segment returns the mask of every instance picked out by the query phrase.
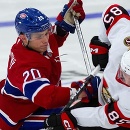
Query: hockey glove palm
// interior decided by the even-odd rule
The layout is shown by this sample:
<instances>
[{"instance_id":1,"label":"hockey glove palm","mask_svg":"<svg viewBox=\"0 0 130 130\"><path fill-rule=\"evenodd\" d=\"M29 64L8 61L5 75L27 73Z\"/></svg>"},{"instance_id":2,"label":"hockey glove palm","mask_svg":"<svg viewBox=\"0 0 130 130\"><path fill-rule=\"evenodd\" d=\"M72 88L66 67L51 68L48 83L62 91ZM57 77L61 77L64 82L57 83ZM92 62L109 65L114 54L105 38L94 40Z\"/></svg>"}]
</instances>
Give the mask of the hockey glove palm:
<instances>
[{"instance_id":1,"label":"hockey glove palm","mask_svg":"<svg viewBox=\"0 0 130 130\"><path fill-rule=\"evenodd\" d=\"M64 5L63 10L61 11L57 17L57 22L54 24L58 25L68 32L73 33L75 32L75 28L73 16L75 16L79 19L78 20L80 24L85 18L85 13L83 9L83 5L82 7L83 4L81 0L70 0L70 2L68 4Z\"/></svg>"},{"instance_id":2,"label":"hockey glove palm","mask_svg":"<svg viewBox=\"0 0 130 130\"><path fill-rule=\"evenodd\" d=\"M99 36L95 36L91 39L90 44L91 45L89 45L92 56L92 61L94 66L97 67L95 66L100 65L101 68L103 71L106 66L108 62L108 54L110 46L109 46L105 43L101 42L98 37Z\"/></svg>"},{"instance_id":3,"label":"hockey glove palm","mask_svg":"<svg viewBox=\"0 0 130 130\"><path fill-rule=\"evenodd\" d=\"M45 128L49 128L50 127L54 129L52 130L66 130L71 129L72 130L76 130L77 125L77 121L73 115L69 112L67 111L68 112L64 112L60 114L56 114L58 115L54 114L50 115L45 121L44 124Z\"/></svg>"}]
</instances>

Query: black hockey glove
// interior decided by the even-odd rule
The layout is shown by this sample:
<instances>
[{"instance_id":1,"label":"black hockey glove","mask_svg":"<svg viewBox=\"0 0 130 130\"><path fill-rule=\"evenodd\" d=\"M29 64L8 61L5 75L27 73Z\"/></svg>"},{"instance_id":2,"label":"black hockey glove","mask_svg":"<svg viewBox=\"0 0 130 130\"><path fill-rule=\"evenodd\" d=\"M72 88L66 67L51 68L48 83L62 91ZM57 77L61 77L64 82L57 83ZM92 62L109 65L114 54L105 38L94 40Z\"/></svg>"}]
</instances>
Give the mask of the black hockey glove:
<instances>
[{"instance_id":1,"label":"black hockey glove","mask_svg":"<svg viewBox=\"0 0 130 130\"><path fill-rule=\"evenodd\" d=\"M97 67L95 66L100 65L102 71L103 70L104 70L108 62L108 60L109 54L108 56L109 52L108 54L109 50L110 46L109 46L105 43L104 43L99 40L98 36L94 36L91 40L89 45L92 56L92 61L94 66Z\"/></svg>"},{"instance_id":2,"label":"black hockey glove","mask_svg":"<svg viewBox=\"0 0 130 130\"><path fill-rule=\"evenodd\" d=\"M66 111L67 112L64 112L60 114L53 114L51 115L45 120L44 125L45 128L50 128L50 127L54 129L52 130L68 130L69 129L76 130L77 124L77 120L75 118L70 112Z\"/></svg>"}]
</instances>

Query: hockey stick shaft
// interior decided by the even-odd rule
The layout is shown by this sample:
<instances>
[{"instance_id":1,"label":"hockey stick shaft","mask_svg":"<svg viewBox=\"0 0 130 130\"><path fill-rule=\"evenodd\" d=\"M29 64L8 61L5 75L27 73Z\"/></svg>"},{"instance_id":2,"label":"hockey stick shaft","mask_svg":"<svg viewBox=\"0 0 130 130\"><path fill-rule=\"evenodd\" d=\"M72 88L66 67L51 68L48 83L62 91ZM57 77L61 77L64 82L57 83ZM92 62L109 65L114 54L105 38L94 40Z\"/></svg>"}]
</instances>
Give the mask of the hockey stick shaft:
<instances>
[{"instance_id":1,"label":"hockey stick shaft","mask_svg":"<svg viewBox=\"0 0 130 130\"><path fill-rule=\"evenodd\" d=\"M84 61L87 72L89 74L92 70L89 58L86 47L83 36L80 25L76 17L73 17L74 19L75 24L78 37L81 48L81 49L83 56Z\"/></svg>"},{"instance_id":2,"label":"hockey stick shaft","mask_svg":"<svg viewBox=\"0 0 130 130\"><path fill-rule=\"evenodd\" d=\"M81 93L86 87L86 85L90 83L91 79L100 71L100 66L98 65L90 74L86 79L85 81L75 94L73 95L67 105L63 108L61 112L66 111L72 104L77 98L78 100L78 97Z\"/></svg>"}]
</instances>

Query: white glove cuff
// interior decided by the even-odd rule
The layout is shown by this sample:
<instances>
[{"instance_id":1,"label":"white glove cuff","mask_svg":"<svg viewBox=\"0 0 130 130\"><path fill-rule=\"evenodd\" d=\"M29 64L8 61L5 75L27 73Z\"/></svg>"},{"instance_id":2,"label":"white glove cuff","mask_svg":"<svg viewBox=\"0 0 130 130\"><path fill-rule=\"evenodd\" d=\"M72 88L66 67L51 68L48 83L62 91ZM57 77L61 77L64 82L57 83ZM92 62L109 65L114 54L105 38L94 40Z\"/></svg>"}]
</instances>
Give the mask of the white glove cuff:
<instances>
[{"instance_id":1,"label":"white glove cuff","mask_svg":"<svg viewBox=\"0 0 130 130\"><path fill-rule=\"evenodd\" d=\"M77 91L75 88L71 88L70 91L70 97L74 95Z\"/></svg>"}]
</instances>

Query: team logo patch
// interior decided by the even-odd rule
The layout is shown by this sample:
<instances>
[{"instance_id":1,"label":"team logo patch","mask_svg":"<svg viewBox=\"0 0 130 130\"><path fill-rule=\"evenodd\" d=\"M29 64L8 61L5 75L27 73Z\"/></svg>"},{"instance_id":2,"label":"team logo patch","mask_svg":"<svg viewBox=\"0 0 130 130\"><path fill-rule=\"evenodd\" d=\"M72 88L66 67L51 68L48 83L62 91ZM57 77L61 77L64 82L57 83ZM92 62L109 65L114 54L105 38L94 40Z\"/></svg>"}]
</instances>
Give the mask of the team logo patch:
<instances>
[{"instance_id":1,"label":"team logo patch","mask_svg":"<svg viewBox=\"0 0 130 130\"><path fill-rule=\"evenodd\" d=\"M21 13L20 16L20 18L24 19L28 16L24 13Z\"/></svg>"},{"instance_id":2,"label":"team logo patch","mask_svg":"<svg viewBox=\"0 0 130 130\"><path fill-rule=\"evenodd\" d=\"M125 38L124 41L125 46L130 47L130 36L129 36Z\"/></svg>"},{"instance_id":3,"label":"team logo patch","mask_svg":"<svg viewBox=\"0 0 130 130\"><path fill-rule=\"evenodd\" d=\"M108 90L108 88L103 87L102 90L102 94L103 100L106 102L104 103L109 103L114 102L114 100Z\"/></svg>"}]
</instances>

